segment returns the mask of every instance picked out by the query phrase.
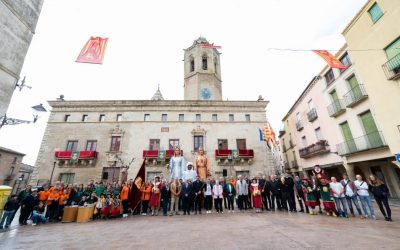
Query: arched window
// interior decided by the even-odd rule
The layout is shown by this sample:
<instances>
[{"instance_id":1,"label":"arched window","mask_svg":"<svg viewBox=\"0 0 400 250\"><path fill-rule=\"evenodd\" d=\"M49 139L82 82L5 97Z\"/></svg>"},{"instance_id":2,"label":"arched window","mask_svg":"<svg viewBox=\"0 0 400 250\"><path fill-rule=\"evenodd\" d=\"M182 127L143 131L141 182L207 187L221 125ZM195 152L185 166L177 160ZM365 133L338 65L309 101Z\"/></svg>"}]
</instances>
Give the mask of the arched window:
<instances>
[{"instance_id":1,"label":"arched window","mask_svg":"<svg viewBox=\"0 0 400 250\"><path fill-rule=\"evenodd\" d=\"M194 58L191 57L190 60L190 72L193 72L195 69L195 65Z\"/></svg>"},{"instance_id":2,"label":"arched window","mask_svg":"<svg viewBox=\"0 0 400 250\"><path fill-rule=\"evenodd\" d=\"M214 69L216 74L218 74L218 62L216 58L214 58Z\"/></svg>"},{"instance_id":3,"label":"arched window","mask_svg":"<svg viewBox=\"0 0 400 250\"><path fill-rule=\"evenodd\" d=\"M208 68L207 61L207 57L208 56L204 55L202 57L202 68L203 70L207 70Z\"/></svg>"}]
</instances>

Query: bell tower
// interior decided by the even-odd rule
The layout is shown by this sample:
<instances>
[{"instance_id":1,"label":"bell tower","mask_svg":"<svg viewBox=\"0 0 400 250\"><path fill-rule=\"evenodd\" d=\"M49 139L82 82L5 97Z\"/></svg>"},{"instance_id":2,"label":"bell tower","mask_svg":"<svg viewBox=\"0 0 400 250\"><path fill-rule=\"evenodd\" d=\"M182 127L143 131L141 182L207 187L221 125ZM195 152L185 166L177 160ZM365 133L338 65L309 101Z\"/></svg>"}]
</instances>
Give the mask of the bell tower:
<instances>
[{"instance_id":1,"label":"bell tower","mask_svg":"<svg viewBox=\"0 0 400 250\"><path fill-rule=\"evenodd\" d=\"M184 50L184 100L190 100L221 101L222 99L221 75L220 66L220 53L214 48L207 48L206 45L213 46L204 37L200 37L193 42L193 45Z\"/></svg>"}]
</instances>

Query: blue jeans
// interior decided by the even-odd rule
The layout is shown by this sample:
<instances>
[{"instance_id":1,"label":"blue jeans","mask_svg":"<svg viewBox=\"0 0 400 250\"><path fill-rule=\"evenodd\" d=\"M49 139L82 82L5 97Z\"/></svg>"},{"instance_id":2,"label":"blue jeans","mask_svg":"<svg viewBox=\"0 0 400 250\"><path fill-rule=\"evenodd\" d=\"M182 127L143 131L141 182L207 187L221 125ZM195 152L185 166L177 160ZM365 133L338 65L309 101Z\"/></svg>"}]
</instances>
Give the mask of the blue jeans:
<instances>
[{"instance_id":1,"label":"blue jeans","mask_svg":"<svg viewBox=\"0 0 400 250\"><path fill-rule=\"evenodd\" d=\"M370 215L372 216L375 216L374 209L372 205L371 199L370 196L363 196L359 195L358 197L359 197L361 204L366 218L367 216L368 218L368 212L366 208L366 206L367 204L370 211Z\"/></svg>"},{"instance_id":2,"label":"blue jeans","mask_svg":"<svg viewBox=\"0 0 400 250\"><path fill-rule=\"evenodd\" d=\"M363 215L360 208L357 197L354 195L352 196L346 196L346 198L350 212L354 215L354 211L353 209L352 202L353 202L357 210L359 215Z\"/></svg>"},{"instance_id":3,"label":"blue jeans","mask_svg":"<svg viewBox=\"0 0 400 250\"><path fill-rule=\"evenodd\" d=\"M8 228L11 223L11 219L15 211L13 210L11 211L4 211L4 214L1 220L0 227L0 229L2 229L5 221L6 224L5 225L5 228Z\"/></svg>"},{"instance_id":4,"label":"blue jeans","mask_svg":"<svg viewBox=\"0 0 400 250\"><path fill-rule=\"evenodd\" d=\"M42 214L40 214L36 211L33 211L32 216L32 222L35 224L37 224L41 222L45 223L47 221L46 217Z\"/></svg>"},{"instance_id":5,"label":"blue jeans","mask_svg":"<svg viewBox=\"0 0 400 250\"><path fill-rule=\"evenodd\" d=\"M344 197L333 197L336 205L337 211L340 216L343 214L346 218L347 217L347 213L346 198Z\"/></svg>"}]
</instances>

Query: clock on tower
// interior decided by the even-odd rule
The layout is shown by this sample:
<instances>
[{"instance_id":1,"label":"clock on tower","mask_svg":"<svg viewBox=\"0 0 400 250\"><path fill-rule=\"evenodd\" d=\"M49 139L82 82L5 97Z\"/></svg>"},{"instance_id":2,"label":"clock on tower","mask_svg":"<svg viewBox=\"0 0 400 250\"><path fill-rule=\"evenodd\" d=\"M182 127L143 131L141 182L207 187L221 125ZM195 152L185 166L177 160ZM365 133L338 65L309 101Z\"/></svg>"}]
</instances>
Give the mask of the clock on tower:
<instances>
[{"instance_id":1,"label":"clock on tower","mask_svg":"<svg viewBox=\"0 0 400 250\"><path fill-rule=\"evenodd\" d=\"M202 88L200 91L200 96L202 100L210 100L212 96L212 94L211 90L210 90L207 88Z\"/></svg>"}]
</instances>

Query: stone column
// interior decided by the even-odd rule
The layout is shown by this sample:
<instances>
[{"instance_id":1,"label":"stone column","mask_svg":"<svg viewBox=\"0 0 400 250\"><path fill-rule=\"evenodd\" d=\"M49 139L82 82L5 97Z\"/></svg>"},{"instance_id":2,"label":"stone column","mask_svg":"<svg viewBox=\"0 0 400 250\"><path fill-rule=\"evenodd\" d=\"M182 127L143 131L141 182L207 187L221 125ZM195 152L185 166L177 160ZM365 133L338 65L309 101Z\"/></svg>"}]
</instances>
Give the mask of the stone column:
<instances>
[{"instance_id":1,"label":"stone column","mask_svg":"<svg viewBox=\"0 0 400 250\"><path fill-rule=\"evenodd\" d=\"M354 165L355 164L346 163L342 164L344 165L346 172L350 180L355 180Z\"/></svg>"}]
</instances>

